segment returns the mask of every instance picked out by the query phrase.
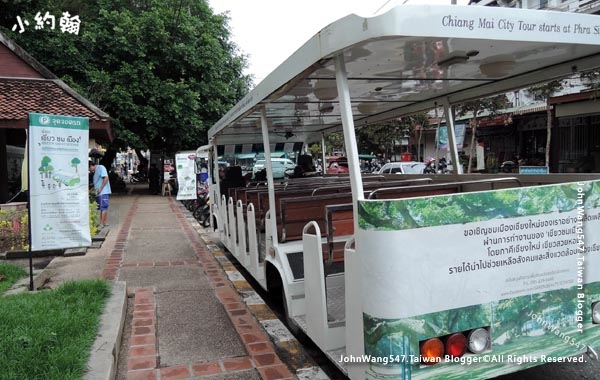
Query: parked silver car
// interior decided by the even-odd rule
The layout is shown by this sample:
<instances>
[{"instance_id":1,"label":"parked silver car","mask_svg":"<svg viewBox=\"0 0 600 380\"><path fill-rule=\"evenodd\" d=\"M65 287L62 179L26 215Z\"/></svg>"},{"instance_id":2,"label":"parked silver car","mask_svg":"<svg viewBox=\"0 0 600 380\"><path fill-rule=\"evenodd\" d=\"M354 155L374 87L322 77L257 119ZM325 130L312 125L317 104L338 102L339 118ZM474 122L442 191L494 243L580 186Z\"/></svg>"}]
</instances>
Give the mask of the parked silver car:
<instances>
[{"instance_id":1,"label":"parked silver car","mask_svg":"<svg viewBox=\"0 0 600 380\"><path fill-rule=\"evenodd\" d=\"M401 174L422 174L425 168L426 164L422 162L416 162L413 161L409 162L392 162L384 164L377 174L394 174L392 173Z\"/></svg>"}]
</instances>

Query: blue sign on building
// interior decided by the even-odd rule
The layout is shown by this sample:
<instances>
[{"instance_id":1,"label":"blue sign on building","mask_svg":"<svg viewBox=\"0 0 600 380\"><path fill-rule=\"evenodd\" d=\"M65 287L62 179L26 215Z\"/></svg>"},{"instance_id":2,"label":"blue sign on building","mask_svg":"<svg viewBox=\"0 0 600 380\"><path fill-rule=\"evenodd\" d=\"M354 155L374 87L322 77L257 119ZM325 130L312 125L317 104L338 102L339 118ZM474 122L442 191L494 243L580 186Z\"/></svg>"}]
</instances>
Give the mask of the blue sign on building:
<instances>
[{"instance_id":1,"label":"blue sign on building","mask_svg":"<svg viewBox=\"0 0 600 380\"><path fill-rule=\"evenodd\" d=\"M520 166L519 169L519 174L549 174L549 167L547 166Z\"/></svg>"}]
</instances>

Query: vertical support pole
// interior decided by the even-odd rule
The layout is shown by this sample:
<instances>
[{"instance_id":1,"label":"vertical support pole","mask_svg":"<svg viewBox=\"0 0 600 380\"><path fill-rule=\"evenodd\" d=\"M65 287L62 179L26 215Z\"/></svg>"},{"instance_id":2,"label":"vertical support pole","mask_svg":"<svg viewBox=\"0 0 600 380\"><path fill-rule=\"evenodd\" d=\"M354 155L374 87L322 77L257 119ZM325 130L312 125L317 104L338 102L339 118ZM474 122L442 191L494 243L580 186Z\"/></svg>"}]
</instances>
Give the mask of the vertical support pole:
<instances>
[{"instance_id":1,"label":"vertical support pole","mask_svg":"<svg viewBox=\"0 0 600 380\"><path fill-rule=\"evenodd\" d=\"M461 164L459 160L458 153L456 145L456 140L454 122L454 115L451 108L448 98L444 98L443 103L445 113L446 117L446 123L448 135L448 141L452 164L453 164L453 174L463 174L463 169Z\"/></svg>"},{"instance_id":2,"label":"vertical support pole","mask_svg":"<svg viewBox=\"0 0 600 380\"><path fill-rule=\"evenodd\" d=\"M28 186L32 183L31 172L31 160L29 155L31 143L31 134L28 128L27 131L27 136L26 151L25 153L27 161L27 174L28 192L27 196L28 204L28 240L29 245L28 249L29 263L29 290L34 291L33 267L32 240L32 224L31 201L31 188ZM28 116L29 119L32 116Z\"/></svg>"},{"instance_id":3,"label":"vertical support pole","mask_svg":"<svg viewBox=\"0 0 600 380\"><path fill-rule=\"evenodd\" d=\"M271 209L269 221L270 221L273 240L273 244L277 244L278 240L276 217L274 181L272 175L271 150L270 152L268 126L265 107L262 107L260 115L260 121L261 125L265 158L265 165L267 172L267 179L269 199L269 211Z\"/></svg>"},{"instance_id":4,"label":"vertical support pole","mask_svg":"<svg viewBox=\"0 0 600 380\"><path fill-rule=\"evenodd\" d=\"M358 231L357 201L364 199L364 194L357 149L356 138L352 113L352 109L343 54L338 54L335 58L336 80L344 137L344 141L346 148L346 153L348 157L348 161L350 178L354 208L354 223L355 231Z\"/></svg>"},{"instance_id":5,"label":"vertical support pole","mask_svg":"<svg viewBox=\"0 0 600 380\"><path fill-rule=\"evenodd\" d=\"M364 200L364 194L357 149L351 102L343 53L335 56L336 80L346 151L348 158L349 171L352 191L353 206L355 254L351 255L351 263L359 263L357 267L361 269L361 257L359 249L360 232L358 224L358 201ZM362 327L362 309L363 295L361 290L353 295L362 301L359 303L346 303L345 308L346 319L350 322L351 327ZM364 347L359 337L363 336L363 328L359 331L351 330L346 325L345 336L345 344L347 352L352 354L364 352ZM345 283L361 284L363 275L360 270L350 270L345 273ZM353 378L364 379L364 368L360 366L351 370ZM353 290L347 285L345 298L348 299L348 293ZM344 250L348 253L348 244ZM357 268L351 264L351 268Z\"/></svg>"},{"instance_id":6,"label":"vertical support pole","mask_svg":"<svg viewBox=\"0 0 600 380\"><path fill-rule=\"evenodd\" d=\"M326 164L327 166L326 157L326 149L325 136L323 132L321 135L321 140L322 160L322 174L325 174L326 172Z\"/></svg>"},{"instance_id":7,"label":"vertical support pole","mask_svg":"<svg viewBox=\"0 0 600 380\"><path fill-rule=\"evenodd\" d=\"M212 147L212 172L212 179L209 178L209 187L211 203L210 204L210 215L211 227L215 227L213 224L213 216L216 208L216 213L218 214L220 219L217 223L217 227L220 232L224 231L224 227L223 225L224 221L221 217L221 210L222 205L220 191L220 182L218 156L218 151L217 140L218 139L214 138L209 142Z\"/></svg>"},{"instance_id":8,"label":"vertical support pole","mask_svg":"<svg viewBox=\"0 0 600 380\"><path fill-rule=\"evenodd\" d=\"M213 155L212 159L213 163L212 167L213 171L212 175L213 177L212 183L216 185L215 193L219 196L214 199L218 202L221 196L220 193L220 178L219 174L218 151L217 142L216 138L212 138L214 139L210 143L212 146L212 151ZM210 187L210 182L209 185Z\"/></svg>"}]
</instances>

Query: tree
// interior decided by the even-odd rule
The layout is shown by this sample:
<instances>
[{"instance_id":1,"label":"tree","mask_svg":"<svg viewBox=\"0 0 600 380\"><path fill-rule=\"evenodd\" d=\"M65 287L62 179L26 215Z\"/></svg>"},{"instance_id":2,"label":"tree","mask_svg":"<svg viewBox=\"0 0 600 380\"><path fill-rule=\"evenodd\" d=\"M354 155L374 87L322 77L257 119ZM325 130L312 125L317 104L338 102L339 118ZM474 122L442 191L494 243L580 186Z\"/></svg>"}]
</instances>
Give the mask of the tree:
<instances>
[{"instance_id":1,"label":"tree","mask_svg":"<svg viewBox=\"0 0 600 380\"><path fill-rule=\"evenodd\" d=\"M386 121L368 126L357 131L357 138L359 146L359 150L366 152L384 152L388 158L392 156L397 145L397 141L403 137L412 135L417 125L428 126L428 118L426 113L422 112L416 114L405 116L400 119Z\"/></svg>"},{"instance_id":2,"label":"tree","mask_svg":"<svg viewBox=\"0 0 600 380\"><path fill-rule=\"evenodd\" d=\"M128 144L171 153L184 149L192 149L206 142L206 132L222 115L247 93L252 78L242 75L247 60L231 41L227 15L214 15L206 0L101 0L94 2L79 0L24 0L3 6L2 25L14 25L17 15L30 20L30 29L23 33L4 30L21 46L63 80L110 115L117 140L114 145L123 147ZM58 29L35 30L34 14L45 9L58 19L64 11L79 15L82 21L79 35L63 33Z\"/></svg>"},{"instance_id":3,"label":"tree","mask_svg":"<svg viewBox=\"0 0 600 380\"><path fill-rule=\"evenodd\" d=\"M493 97L478 99L460 104L456 107L457 115L464 115L470 112L473 116L472 122L471 141L469 148L469 159L467 167L467 173L471 173L472 159L474 152L475 140L478 124L478 117L483 111L488 111L490 115L495 115L498 110L506 107L507 103L507 99L505 95L498 95Z\"/></svg>"},{"instance_id":4,"label":"tree","mask_svg":"<svg viewBox=\"0 0 600 380\"><path fill-rule=\"evenodd\" d=\"M594 69L596 70L591 70L580 73L580 79L583 84L587 90L594 91L594 97L597 97L600 91L600 69Z\"/></svg>"},{"instance_id":5,"label":"tree","mask_svg":"<svg viewBox=\"0 0 600 380\"><path fill-rule=\"evenodd\" d=\"M552 115L551 108L549 102L550 97L554 94L560 91L564 88L564 80L555 80L547 83L536 86L530 87L527 91L537 100L546 100L547 124L547 135L545 151L545 166L550 167L550 150L552 126Z\"/></svg>"}]
</instances>

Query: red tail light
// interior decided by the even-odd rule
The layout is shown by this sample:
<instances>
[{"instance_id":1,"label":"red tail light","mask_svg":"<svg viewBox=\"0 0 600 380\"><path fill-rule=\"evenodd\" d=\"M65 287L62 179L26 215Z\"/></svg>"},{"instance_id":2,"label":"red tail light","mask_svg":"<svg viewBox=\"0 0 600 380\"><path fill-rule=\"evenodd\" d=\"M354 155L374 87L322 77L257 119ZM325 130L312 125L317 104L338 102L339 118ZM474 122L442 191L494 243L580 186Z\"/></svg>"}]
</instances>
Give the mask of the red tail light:
<instances>
[{"instance_id":1,"label":"red tail light","mask_svg":"<svg viewBox=\"0 0 600 380\"><path fill-rule=\"evenodd\" d=\"M467 349L467 338L461 333L456 333L449 336L446 341L445 348L446 354L455 357L460 357L464 355Z\"/></svg>"}]
</instances>

